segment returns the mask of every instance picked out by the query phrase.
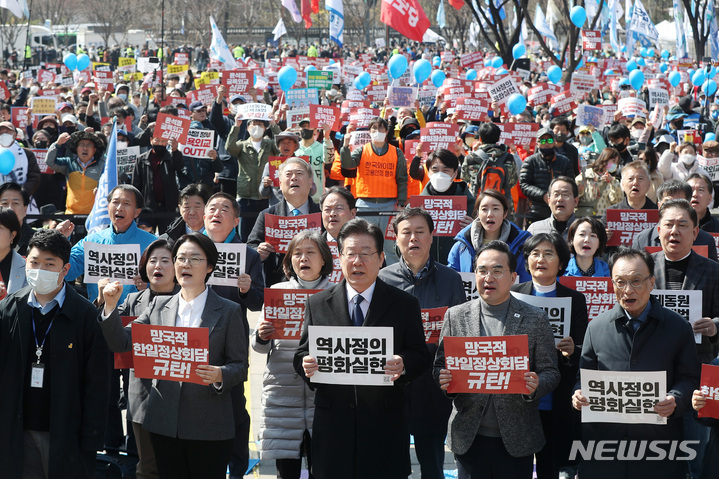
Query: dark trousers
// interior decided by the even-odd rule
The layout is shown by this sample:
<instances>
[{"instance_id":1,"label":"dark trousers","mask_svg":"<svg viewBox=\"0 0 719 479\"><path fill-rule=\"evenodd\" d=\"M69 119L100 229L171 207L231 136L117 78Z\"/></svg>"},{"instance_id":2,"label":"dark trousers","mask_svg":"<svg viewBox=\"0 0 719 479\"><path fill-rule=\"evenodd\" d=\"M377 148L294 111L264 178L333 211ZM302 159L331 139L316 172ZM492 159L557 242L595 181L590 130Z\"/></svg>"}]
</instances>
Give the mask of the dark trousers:
<instances>
[{"instance_id":1,"label":"dark trousers","mask_svg":"<svg viewBox=\"0 0 719 479\"><path fill-rule=\"evenodd\" d=\"M246 243L257 219L258 214L269 206L269 199L255 200L242 198L239 200L240 214L241 214L239 226L240 239L244 243Z\"/></svg>"},{"instance_id":2,"label":"dark trousers","mask_svg":"<svg viewBox=\"0 0 719 479\"><path fill-rule=\"evenodd\" d=\"M226 468L232 440L206 441L181 439L150 433L151 439L157 462L160 479L226 479Z\"/></svg>"},{"instance_id":3,"label":"dark trousers","mask_svg":"<svg viewBox=\"0 0 719 479\"><path fill-rule=\"evenodd\" d=\"M246 410L246 401L244 393L244 384L240 384L231 389L231 394L235 427L235 436L232 442L229 460L230 477L233 479L238 478L242 478L247 470L249 463L249 450L248 446L250 426L250 417Z\"/></svg>"},{"instance_id":4,"label":"dark trousers","mask_svg":"<svg viewBox=\"0 0 719 479\"><path fill-rule=\"evenodd\" d=\"M300 479L302 462L302 455L306 455L308 464L309 474L309 479L313 479L313 476L311 472L311 438L308 430L304 432L303 440L300 446L300 458L292 459L276 459L277 479Z\"/></svg>"},{"instance_id":5,"label":"dark trousers","mask_svg":"<svg viewBox=\"0 0 719 479\"><path fill-rule=\"evenodd\" d=\"M546 441L544 446L540 451L535 454L536 460L536 471L538 479L553 479L558 477L560 465L555 463L555 457L552 430L553 419L552 415L553 411L546 411L542 410L540 413L540 418Z\"/></svg>"},{"instance_id":6,"label":"dark trousers","mask_svg":"<svg viewBox=\"0 0 719 479\"><path fill-rule=\"evenodd\" d=\"M438 434L414 434L414 442L415 450L420 466L422 479L444 479L444 474L443 468L444 460L444 442L446 435Z\"/></svg>"},{"instance_id":7,"label":"dark trousers","mask_svg":"<svg viewBox=\"0 0 719 479\"><path fill-rule=\"evenodd\" d=\"M531 479L533 475L533 456L512 457L507 451L500 437L490 437L478 435L467 452L463 454L454 456L457 462L459 479Z\"/></svg>"}]
</instances>

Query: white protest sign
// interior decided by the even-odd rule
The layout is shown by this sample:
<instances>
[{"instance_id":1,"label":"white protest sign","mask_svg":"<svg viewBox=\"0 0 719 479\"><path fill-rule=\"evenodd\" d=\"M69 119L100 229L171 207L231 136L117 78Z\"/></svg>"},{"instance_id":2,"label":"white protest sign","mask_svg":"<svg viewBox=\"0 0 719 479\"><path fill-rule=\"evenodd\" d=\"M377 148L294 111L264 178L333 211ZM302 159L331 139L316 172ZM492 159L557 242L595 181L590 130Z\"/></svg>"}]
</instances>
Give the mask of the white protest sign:
<instances>
[{"instance_id":1,"label":"white protest sign","mask_svg":"<svg viewBox=\"0 0 719 479\"><path fill-rule=\"evenodd\" d=\"M315 358L318 364L318 369L309 380L314 383L356 385L392 386L391 376L384 373L387 360L392 358L394 348L392 327L316 326L308 326L309 342L309 355Z\"/></svg>"},{"instance_id":2,"label":"white protest sign","mask_svg":"<svg viewBox=\"0 0 719 479\"><path fill-rule=\"evenodd\" d=\"M471 301L479 298L479 296L476 285L476 278L475 273L471 272L459 272L460 276L462 280L464 290L467 301Z\"/></svg>"},{"instance_id":3,"label":"white protest sign","mask_svg":"<svg viewBox=\"0 0 719 479\"><path fill-rule=\"evenodd\" d=\"M708 159L698 154L697 159L700 166L711 175L711 179L715 182L719 182L719 158L714 158Z\"/></svg>"},{"instance_id":4,"label":"white protest sign","mask_svg":"<svg viewBox=\"0 0 719 479\"><path fill-rule=\"evenodd\" d=\"M651 294L656 297L662 306L673 311L681 316L692 325L698 320L702 318L702 312L703 290L660 290L654 289ZM702 341L702 337L701 333L694 333L695 341L699 345Z\"/></svg>"},{"instance_id":5,"label":"white protest sign","mask_svg":"<svg viewBox=\"0 0 719 479\"><path fill-rule=\"evenodd\" d=\"M117 167L118 175L122 174L131 175L137 158L140 154L140 146L133 146L131 147L117 149Z\"/></svg>"},{"instance_id":6,"label":"white protest sign","mask_svg":"<svg viewBox=\"0 0 719 479\"><path fill-rule=\"evenodd\" d=\"M658 415L654 410L655 403L666 399L666 371L644 371L640 372L626 371L604 371L580 369L582 395L589 400L589 405L581 408L582 423L600 422L613 423L646 424L667 424L667 419Z\"/></svg>"},{"instance_id":7,"label":"white protest sign","mask_svg":"<svg viewBox=\"0 0 719 479\"><path fill-rule=\"evenodd\" d=\"M648 88L649 96L649 108L653 108L658 105L660 107L669 106L669 92L663 89L657 88Z\"/></svg>"},{"instance_id":8,"label":"white protest sign","mask_svg":"<svg viewBox=\"0 0 719 479\"><path fill-rule=\"evenodd\" d=\"M626 98L622 98L618 100L617 105L618 109L621 111L623 116L628 117L636 117L634 116L644 117L646 116L643 110L646 109L646 103L638 98L628 97Z\"/></svg>"},{"instance_id":9,"label":"white protest sign","mask_svg":"<svg viewBox=\"0 0 719 479\"><path fill-rule=\"evenodd\" d=\"M539 308L546 312L555 340L555 346L561 339L569 336L571 324L571 317L572 297L542 297L512 292L511 294L518 300Z\"/></svg>"},{"instance_id":10,"label":"white protest sign","mask_svg":"<svg viewBox=\"0 0 719 479\"><path fill-rule=\"evenodd\" d=\"M289 110L286 111L286 118L287 128L290 129L298 126L301 121L309 117L309 107L304 107L306 108L301 108Z\"/></svg>"},{"instance_id":11,"label":"white protest sign","mask_svg":"<svg viewBox=\"0 0 719 479\"><path fill-rule=\"evenodd\" d=\"M84 245L84 282L88 284L97 284L100 279L104 278L130 285L134 284L133 278L140 273L138 267L141 254L140 244L101 244L85 241Z\"/></svg>"},{"instance_id":12,"label":"white protest sign","mask_svg":"<svg viewBox=\"0 0 719 479\"><path fill-rule=\"evenodd\" d=\"M215 243L218 253L217 263L207 283L208 285L237 286L238 276L245 273L246 255L246 244L236 243Z\"/></svg>"},{"instance_id":13,"label":"white protest sign","mask_svg":"<svg viewBox=\"0 0 719 479\"><path fill-rule=\"evenodd\" d=\"M249 103L238 106L238 112L243 120L256 120L271 121L272 106L264 103Z\"/></svg>"},{"instance_id":14,"label":"white protest sign","mask_svg":"<svg viewBox=\"0 0 719 479\"><path fill-rule=\"evenodd\" d=\"M498 104L502 104L506 102L509 96L515 93L520 93L512 77L508 75L506 75L488 87L488 92L493 101Z\"/></svg>"},{"instance_id":15,"label":"white protest sign","mask_svg":"<svg viewBox=\"0 0 719 479\"><path fill-rule=\"evenodd\" d=\"M202 129L189 129L187 134L186 143L181 146L181 151L184 156L195 158L201 158L205 159L209 157L208 152L213 149L214 141L214 130Z\"/></svg>"}]
</instances>

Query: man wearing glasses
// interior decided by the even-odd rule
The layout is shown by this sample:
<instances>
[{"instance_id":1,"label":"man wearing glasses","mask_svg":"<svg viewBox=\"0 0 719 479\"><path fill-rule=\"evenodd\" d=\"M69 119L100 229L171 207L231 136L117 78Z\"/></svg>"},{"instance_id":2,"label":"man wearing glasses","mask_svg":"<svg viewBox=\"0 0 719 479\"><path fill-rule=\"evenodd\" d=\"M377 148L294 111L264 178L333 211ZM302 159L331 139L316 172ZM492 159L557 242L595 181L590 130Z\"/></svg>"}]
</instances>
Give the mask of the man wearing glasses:
<instances>
[{"instance_id":1,"label":"man wearing glasses","mask_svg":"<svg viewBox=\"0 0 719 479\"><path fill-rule=\"evenodd\" d=\"M525 394L452 394L453 408L449 421L447 444L456 457L460 478L473 479L486 477L533 478L533 455L540 451L545 443L538 407L540 398L555 389L560 380L552 331L544 311L527 305L510 295L510 289L516 278L516 259L503 241L492 241L479 249L475 261L475 271L478 299L450 308L446 313L432 372L441 389L446 391L452 379L452 373L445 366L444 337L463 337L528 335L530 372L524 374L527 390Z\"/></svg>"},{"instance_id":2,"label":"man wearing glasses","mask_svg":"<svg viewBox=\"0 0 719 479\"><path fill-rule=\"evenodd\" d=\"M527 213L527 219L530 223L550 217L551 211L546 201L546 197L552 179L562 176L574 177L574 170L569 159L562 155L556 153L554 132L547 128L542 128L537 135L537 144L538 148L536 153L526 158L521 167L519 178L520 188L530 201L530 207Z\"/></svg>"},{"instance_id":3,"label":"man wearing glasses","mask_svg":"<svg viewBox=\"0 0 719 479\"><path fill-rule=\"evenodd\" d=\"M552 180L547 194L545 200L549 205L551 212L551 216L544 220L534 222L529 226L528 230L532 235L536 235L540 233L557 233L567 242L569 228L575 219L574 211L579 203L579 195L578 186L572 178L561 176Z\"/></svg>"},{"instance_id":4,"label":"man wearing glasses","mask_svg":"<svg viewBox=\"0 0 719 479\"><path fill-rule=\"evenodd\" d=\"M590 322L585 336L579 365L580 369L615 371L665 371L667 376L667 396L655 405L654 410L659 416L669 418L666 425L602 423L587 423L583 425L583 442L628 439L639 441L667 440L684 440L682 420L685 413L691 410L691 394L699 385L700 368L692 328L682 317L662 306L657 299L650 296L655 284L655 261L646 251L621 247L609 262L617 303L614 308L602 314ZM648 461L583 461L581 468L583 479L648 477L685 478L685 462L665 459ZM571 401L576 410L589 406L589 400L584 396L578 383Z\"/></svg>"}]
</instances>

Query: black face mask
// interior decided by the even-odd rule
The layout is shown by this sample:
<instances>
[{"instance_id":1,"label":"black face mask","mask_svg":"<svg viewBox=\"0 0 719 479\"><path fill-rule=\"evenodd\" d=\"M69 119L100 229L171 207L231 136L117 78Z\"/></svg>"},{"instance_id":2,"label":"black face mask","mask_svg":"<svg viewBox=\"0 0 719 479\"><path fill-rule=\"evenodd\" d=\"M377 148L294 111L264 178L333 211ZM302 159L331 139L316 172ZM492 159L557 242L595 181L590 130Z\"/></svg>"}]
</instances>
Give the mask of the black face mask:
<instances>
[{"instance_id":1,"label":"black face mask","mask_svg":"<svg viewBox=\"0 0 719 479\"><path fill-rule=\"evenodd\" d=\"M553 148L540 148L539 150L542 155L544 159L550 159L554 157L555 155L555 149Z\"/></svg>"},{"instance_id":2,"label":"black face mask","mask_svg":"<svg viewBox=\"0 0 719 479\"><path fill-rule=\"evenodd\" d=\"M621 153L627 149L627 148L626 144L622 143L612 143L612 147Z\"/></svg>"},{"instance_id":3,"label":"black face mask","mask_svg":"<svg viewBox=\"0 0 719 479\"><path fill-rule=\"evenodd\" d=\"M46 141L38 141L34 143L34 147L40 149L46 149L48 146L48 142Z\"/></svg>"},{"instance_id":4,"label":"black face mask","mask_svg":"<svg viewBox=\"0 0 719 479\"><path fill-rule=\"evenodd\" d=\"M563 143L567 140L568 136L567 134L563 133L557 133L556 135L555 133L555 138L556 142L561 143Z\"/></svg>"},{"instance_id":5,"label":"black face mask","mask_svg":"<svg viewBox=\"0 0 719 479\"><path fill-rule=\"evenodd\" d=\"M303 129L301 132L301 137L303 140L307 140L312 139L314 135L314 131L311 129Z\"/></svg>"},{"instance_id":6,"label":"black face mask","mask_svg":"<svg viewBox=\"0 0 719 479\"><path fill-rule=\"evenodd\" d=\"M670 124L674 130L679 130L683 129L683 120L679 121L673 122L670 122Z\"/></svg>"},{"instance_id":7,"label":"black face mask","mask_svg":"<svg viewBox=\"0 0 719 479\"><path fill-rule=\"evenodd\" d=\"M80 113L79 115L78 113L78 118L81 122L85 122L87 117L86 113Z\"/></svg>"},{"instance_id":8,"label":"black face mask","mask_svg":"<svg viewBox=\"0 0 719 479\"><path fill-rule=\"evenodd\" d=\"M82 96L82 100L86 102L89 102L89 95L87 96Z\"/></svg>"},{"instance_id":9,"label":"black face mask","mask_svg":"<svg viewBox=\"0 0 719 479\"><path fill-rule=\"evenodd\" d=\"M65 127L66 132L70 134L74 133L76 131L76 127L72 126L73 127Z\"/></svg>"}]
</instances>

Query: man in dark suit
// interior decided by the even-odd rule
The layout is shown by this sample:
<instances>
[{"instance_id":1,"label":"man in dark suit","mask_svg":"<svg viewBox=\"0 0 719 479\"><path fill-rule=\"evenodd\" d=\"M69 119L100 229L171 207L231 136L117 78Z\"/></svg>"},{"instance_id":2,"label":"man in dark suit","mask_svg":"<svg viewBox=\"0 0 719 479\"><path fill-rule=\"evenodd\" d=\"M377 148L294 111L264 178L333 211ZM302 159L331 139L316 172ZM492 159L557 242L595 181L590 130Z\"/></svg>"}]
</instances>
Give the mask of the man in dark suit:
<instances>
[{"instance_id":1,"label":"man in dark suit","mask_svg":"<svg viewBox=\"0 0 719 479\"><path fill-rule=\"evenodd\" d=\"M419 302L410 294L388 285L377 277L384 259L383 246L384 234L377 226L361 219L354 219L345 224L338 236L341 265L345 280L329 289L311 296L307 304L305 323L299 346L294 359L294 367L316 391L312 441L312 474L318 479L406 478L410 473L409 438L405 408L406 402L404 387L408 382L418 377L430 366L431 358L424 341ZM308 328L316 325L345 327L354 325L364 327L384 326L393 328L394 353L386 363L385 372L395 383L391 386L368 386L321 384L311 382L311 378L318 369L317 359L309 355L309 337Z\"/></svg>"},{"instance_id":2,"label":"man in dark suit","mask_svg":"<svg viewBox=\"0 0 719 479\"><path fill-rule=\"evenodd\" d=\"M297 216L320 212L320 208L310 197L310 192L313 182L313 174L312 167L304 159L297 157L290 157L279 167L280 185L284 200L264 210L260 213L248 239L247 244L256 250L259 254L263 264L265 275L265 284L267 288L285 279L282 263L285 254L276 253L273 246L265 241L265 214L281 216Z\"/></svg>"},{"instance_id":3,"label":"man in dark suit","mask_svg":"<svg viewBox=\"0 0 719 479\"><path fill-rule=\"evenodd\" d=\"M701 230L711 233L719 233L719 219L712 216L710 209L714 202L713 193L714 195L714 189L712 181L708 176L698 173L692 173L686 180L692 190L692 195L690 201L691 205L696 210L699 222L699 226Z\"/></svg>"}]
</instances>

